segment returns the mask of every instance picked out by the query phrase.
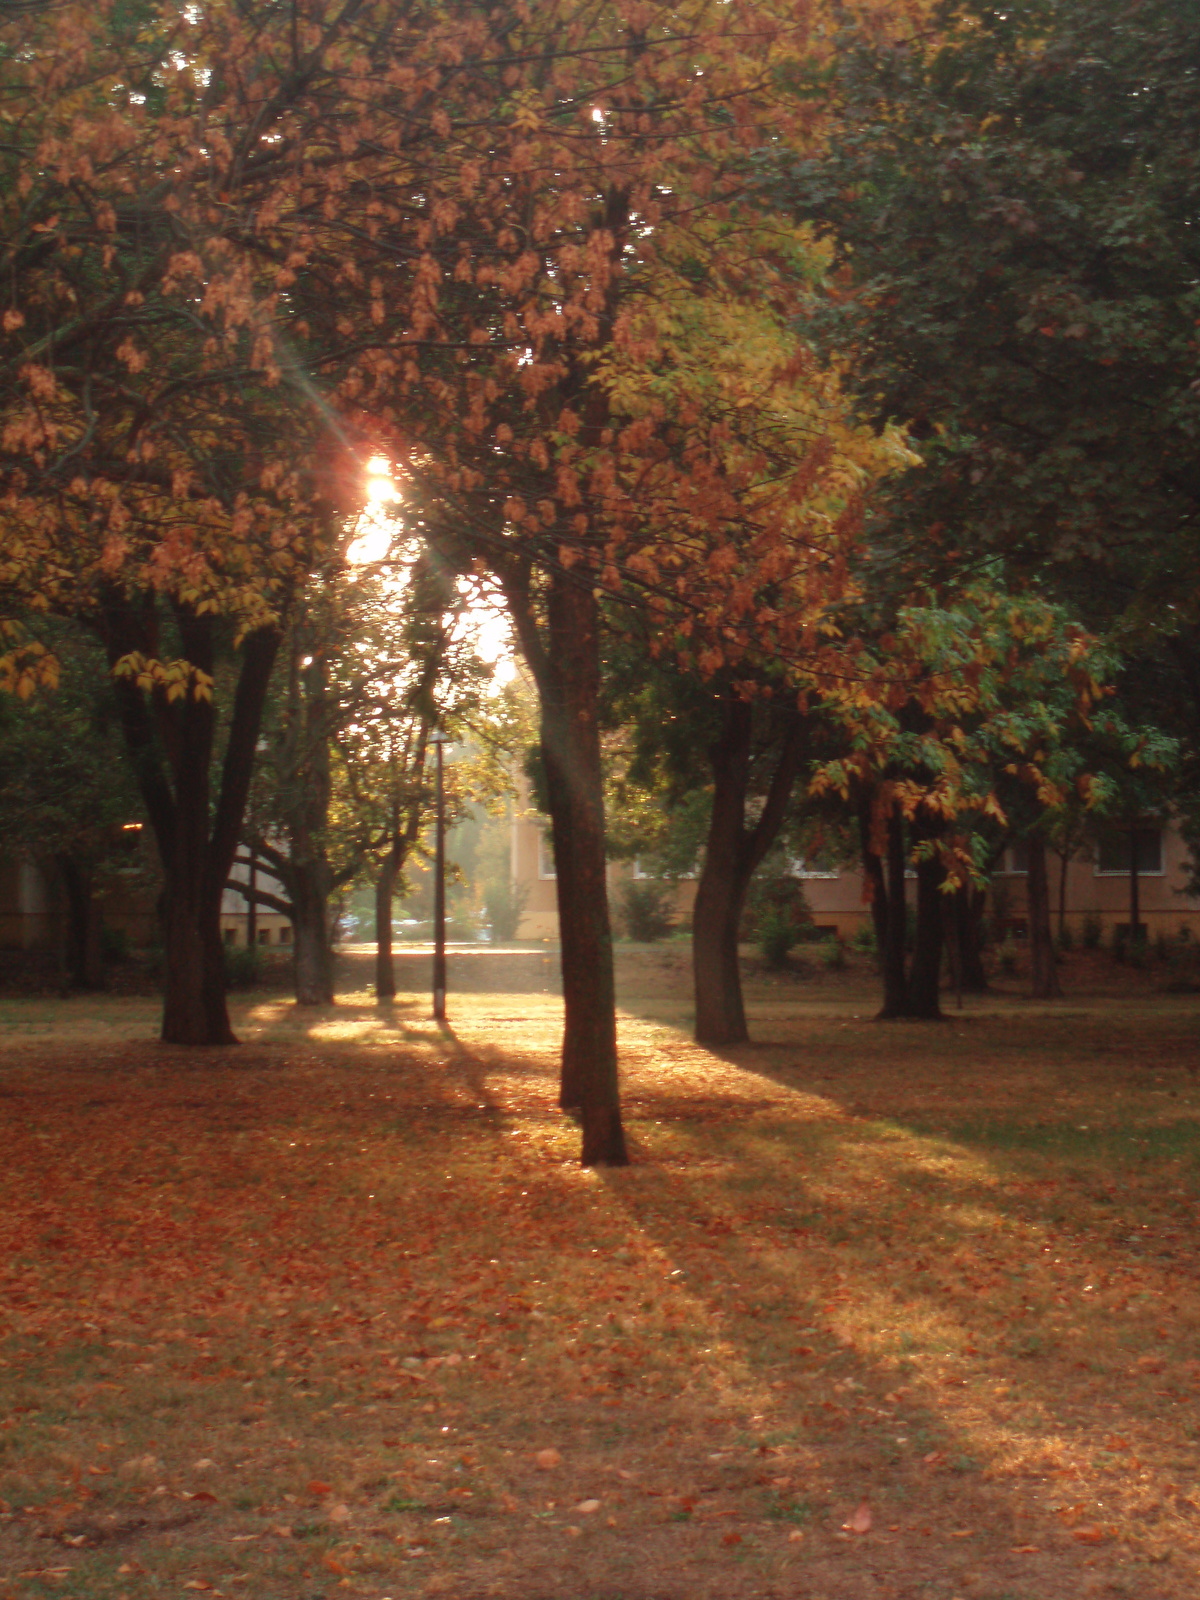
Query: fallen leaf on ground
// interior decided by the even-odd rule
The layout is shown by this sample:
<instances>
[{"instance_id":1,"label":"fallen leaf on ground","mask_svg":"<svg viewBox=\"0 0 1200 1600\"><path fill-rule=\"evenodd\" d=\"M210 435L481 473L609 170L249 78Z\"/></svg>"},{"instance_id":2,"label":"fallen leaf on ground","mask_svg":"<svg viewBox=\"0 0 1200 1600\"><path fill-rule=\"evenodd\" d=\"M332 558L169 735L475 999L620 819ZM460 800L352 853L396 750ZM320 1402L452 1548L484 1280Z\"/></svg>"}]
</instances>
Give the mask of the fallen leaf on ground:
<instances>
[{"instance_id":1,"label":"fallen leaf on ground","mask_svg":"<svg viewBox=\"0 0 1200 1600\"><path fill-rule=\"evenodd\" d=\"M542 1470L550 1470L561 1465L562 1459L560 1452L552 1447L540 1451L536 1454L535 1459L538 1468Z\"/></svg>"},{"instance_id":2,"label":"fallen leaf on ground","mask_svg":"<svg viewBox=\"0 0 1200 1600\"><path fill-rule=\"evenodd\" d=\"M593 1514L600 1509L601 1502L597 1499L587 1499L578 1503L574 1509L579 1513L587 1515Z\"/></svg>"},{"instance_id":3,"label":"fallen leaf on ground","mask_svg":"<svg viewBox=\"0 0 1200 1600\"><path fill-rule=\"evenodd\" d=\"M869 1504L864 1500L860 1504L850 1519L843 1526L843 1531L859 1534L864 1534L871 1531L873 1519Z\"/></svg>"}]
</instances>

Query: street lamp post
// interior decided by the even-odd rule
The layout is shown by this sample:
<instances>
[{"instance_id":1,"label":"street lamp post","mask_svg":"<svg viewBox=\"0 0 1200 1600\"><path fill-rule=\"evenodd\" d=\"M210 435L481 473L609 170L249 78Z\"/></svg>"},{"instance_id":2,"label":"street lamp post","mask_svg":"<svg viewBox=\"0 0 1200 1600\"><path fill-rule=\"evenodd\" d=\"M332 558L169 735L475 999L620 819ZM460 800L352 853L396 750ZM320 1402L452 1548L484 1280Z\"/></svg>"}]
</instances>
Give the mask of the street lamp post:
<instances>
[{"instance_id":1,"label":"street lamp post","mask_svg":"<svg viewBox=\"0 0 1200 1600\"><path fill-rule=\"evenodd\" d=\"M436 749L436 837L434 903L433 1016L436 1021L445 1021L446 1014L445 898L445 825L443 747L448 742L447 735L440 730L436 730L429 736Z\"/></svg>"}]
</instances>

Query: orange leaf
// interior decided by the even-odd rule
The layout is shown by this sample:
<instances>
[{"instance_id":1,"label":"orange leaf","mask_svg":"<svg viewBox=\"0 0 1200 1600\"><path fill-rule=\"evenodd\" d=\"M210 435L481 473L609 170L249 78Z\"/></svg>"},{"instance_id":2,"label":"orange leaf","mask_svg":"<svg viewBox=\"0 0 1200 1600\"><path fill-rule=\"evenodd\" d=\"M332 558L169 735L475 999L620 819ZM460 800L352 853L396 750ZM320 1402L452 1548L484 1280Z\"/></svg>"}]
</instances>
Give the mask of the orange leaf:
<instances>
[{"instance_id":1,"label":"orange leaf","mask_svg":"<svg viewBox=\"0 0 1200 1600\"><path fill-rule=\"evenodd\" d=\"M551 1470L561 1465L562 1459L560 1452L552 1448L548 1448L536 1453L535 1460L538 1468L542 1470Z\"/></svg>"},{"instance_id":2,"label":"orange leaf","mask_svg":"<svg viewBox=\"0 0 1200 1600\"><path fill-rule=\"evenodd\" d=\"M868 1502L864 1500L860 1504L848 1522L842 1525L844 1531L860 1534L871 1532L873 1518Z\"/></svg>"},{"instance_id":3,"label":"orange leaf","mask_svg":"<svg viewBox=\"0 0 1200 1600\"><path fill-rule=\"evenodd\" d=\"M743 1536L735 1532L731 1532L722 1536L722 1543L727 1546L734 1546L743 1542Z\"/></svg>"},{"instance_id":4,"label":"orange leaf","mask_svg":"<svg viewBox=\"0 0 1200 1600\"><path fill-rule=\"evenodd\" d=\"M313 1495L322 1496L329 1495L332 1491L331 1486L324 1482L319 1480L311 1480L307 1486L308 1492Z\"/></svg>"},{"instance_id":5,"label":"orange leaf","mask_svg":"<svg viewBox=\"0 0 1200 1600\"><path fill-rule=\"evenodd\" d=\"M327 1570L337 1575L344 1575L348 1570L344 1565L331 1555L326 1554L322 1558L322 1563Z\"/></svg>"}]
</instances>

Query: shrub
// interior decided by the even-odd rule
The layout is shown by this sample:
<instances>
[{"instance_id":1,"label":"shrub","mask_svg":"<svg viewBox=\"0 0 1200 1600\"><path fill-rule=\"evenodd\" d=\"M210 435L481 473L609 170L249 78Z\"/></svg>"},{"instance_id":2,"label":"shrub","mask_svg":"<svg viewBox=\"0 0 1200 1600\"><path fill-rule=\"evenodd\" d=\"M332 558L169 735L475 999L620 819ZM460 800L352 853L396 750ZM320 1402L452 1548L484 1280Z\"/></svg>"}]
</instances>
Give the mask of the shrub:
<instances>
[{"instance_id":1,"label":"shrub","mask_svg":"<svg viewBox=\"0 0 1200 1600\"><path fill-rule=\"evenodd\" d=\"M1015 944L1011 937L1007 937L997 949L997 955L1001 971L1006 975L1010 976L1016 974L1018 967L1018 952Z\"/></svg>"},{"instance_id":2,"label":"shrub","mask_svg":"<svg viewBox=\"0 0 1200 1600\"><path fill-rule=\"evenodd\" d=\"M658 882L633 880L625 885L621 898L621 909L627 935L633 942L655 942L664 937L672 930L673 922L669 908L671 893L669 886Z\"/></svg>"},{"instance_id":3,"label":"shrub","mask_svg":"<svg viewBox=\"0 0 1200 1600\"><path fill-rule=\"evenodd\" d=\"M1154 950L1156 958L1165 965L1170 961L1171 949L1171 942L1165 933L1161 931L1156 935L1154 942Z\"/></svg>"},{"instance_id":4,"label":"shrub","mask_svg":"<svg viewBox=\"0 0 1200 1600\"><path fill-rule=\"evenodd\" d=\"M1083 920L1082 929L1082 945L1087 950L1094 950L1098 948L1102 940L1103 926L1101 918L1095 913L1088 913Z\"/></svg>"},{"instance_id":5,"label":"shrub","mask_svg":"<svg viewBox=\"0 0 1200 1600\"><path fill-rule=\"evenodd\" d=\"M821 960L824 967L828 970L842 970L846 964L845 948L839 936L834 936L824 940L821 946Z\"/></svg>"},{"instance_id":6,"label":"shrub","mask_svg":"<svg viewBox=\"0 0 1200 1600\"><path fill-rule=\"evenodd\" d=\"M769 967L778 970L787 966L789 953L797 941L797 930L786 910L776 907L768 907L759 916L759 944L764 959Z\"/></svg>"},{"instance_id":7,"label":"shrub","mask_svg":"<svg viewBox=\"0 0 1200 1600\"><path fill-rule=\"evenodd\" d=\"M257 946L223 945L223 953L226 981L229 989L247 989L255 986L261 975L262 961L261 952Z\"/></svg>"},{"instance_id":8,"label":"shrub","mask_svg":"<svg viewBox=\"0 0 1200 1600\"><path fill-rule=\"evenodd\" d=\"M850 942L852 947L861 954L873 956L877 954L877 939L873 924L869 922L862 925L853 935Z\"/></svg>"},{"instance_id":9,"label":"shrub","mask_svg":"<svg viewBox=\"0 0 1200 1600\"><path fill-rule=\"evenodd\" d=\"M789 871L760 870L751 883L741 926L741 937L761 945L767 925L782 918L790 923L794 931L793 943L805 937L805 931L812 926L812 914L807 902L802 882Z\"/></svg>"},{"instance_id":10,"label":"shrub","mask_svg":"<svg viewBox=\"0 0 1200 1600\"><path fill-rule=\"evenodd\" d=\"M529 892L529 885L514 883L510 876L502 874L485 883L483 895L484 913L490 928L493 942L506 943L516 939Z\"/></svg>"}]
</instances>

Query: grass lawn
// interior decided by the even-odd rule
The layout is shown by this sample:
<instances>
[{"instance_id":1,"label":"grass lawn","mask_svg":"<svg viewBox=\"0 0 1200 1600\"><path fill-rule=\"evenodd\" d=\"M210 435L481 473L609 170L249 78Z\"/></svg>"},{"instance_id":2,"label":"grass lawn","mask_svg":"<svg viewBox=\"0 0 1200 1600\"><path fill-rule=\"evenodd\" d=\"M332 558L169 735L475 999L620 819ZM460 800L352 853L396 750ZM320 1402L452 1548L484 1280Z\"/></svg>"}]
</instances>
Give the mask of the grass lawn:
<instances>
[{"instance_id":1,"label":"grass lawn","mask_svg":"<svg viewBox=\"0 0 1200 1600\"><path fill-rule=\"evenodd\" d=\"M419 996L376 1009L353 962L339 1007L303 1015L276 995L239 999L240 1048L202 1053L157 1045L152 1000L0 1001L0 1596L140 1600L193 1593L292 1600L436 1595L524 1600L916 1600L1048 1600L1089 1595L1194 1600L1200 1590L1200 1307L1196 1229L1200 1182L1200 1002L1139 987L1036 1007L1007 994L971 1002L942 1025L874 1023L875 985L863 970L752 981L749 1001L758 1045L720 1058L689 1043L682 951L626 952L621 989L630 1170L589 1173L576 1166L578 1134L553 1108L560 1001L545 993L460 995L440 1033Z\"/></svg>"}]
</instances>

